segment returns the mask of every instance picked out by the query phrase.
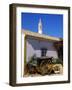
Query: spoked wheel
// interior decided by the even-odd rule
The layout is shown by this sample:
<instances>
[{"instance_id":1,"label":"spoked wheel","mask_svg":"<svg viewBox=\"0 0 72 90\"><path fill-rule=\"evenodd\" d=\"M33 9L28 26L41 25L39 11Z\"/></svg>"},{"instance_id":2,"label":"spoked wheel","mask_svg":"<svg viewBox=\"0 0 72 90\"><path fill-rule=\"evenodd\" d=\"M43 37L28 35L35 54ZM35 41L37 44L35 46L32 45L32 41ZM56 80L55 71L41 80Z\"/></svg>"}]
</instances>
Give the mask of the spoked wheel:
<instances>
[{"instance_id":1,"label":"spoked wheel","mask_svg":"<svg viewBox=\"0 0 72 90\"><path fill-rule=\"evenodd\" d=\"M42 75L44 75L48 73L48 66L47 68L48 64L46 61L42 61L40 65L40 70L42 71L40 71Z\"/></svg>"}]
</instances>

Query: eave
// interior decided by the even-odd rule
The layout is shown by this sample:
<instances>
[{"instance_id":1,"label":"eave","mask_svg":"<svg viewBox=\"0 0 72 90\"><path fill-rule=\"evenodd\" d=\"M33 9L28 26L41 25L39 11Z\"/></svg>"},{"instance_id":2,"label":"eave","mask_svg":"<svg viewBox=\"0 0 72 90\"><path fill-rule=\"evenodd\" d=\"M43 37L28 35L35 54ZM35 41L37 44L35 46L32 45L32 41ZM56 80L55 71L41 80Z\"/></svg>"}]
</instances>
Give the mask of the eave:
<instances>
[{"instance_id":1,"label":"eave","mask_svg":"<svg viewBox=\"0 0 72 90\"><path fill-rule=\"evenodd\" d=\"M26 30L22 30L22 33L25 34L26 37L30 36L31 37L42 40L45 40L56 41L54 42L59 41L62 39L55 37L49 36L44 34L40 34L35 32L33 32Z\"/></svg>"}]
</instances>

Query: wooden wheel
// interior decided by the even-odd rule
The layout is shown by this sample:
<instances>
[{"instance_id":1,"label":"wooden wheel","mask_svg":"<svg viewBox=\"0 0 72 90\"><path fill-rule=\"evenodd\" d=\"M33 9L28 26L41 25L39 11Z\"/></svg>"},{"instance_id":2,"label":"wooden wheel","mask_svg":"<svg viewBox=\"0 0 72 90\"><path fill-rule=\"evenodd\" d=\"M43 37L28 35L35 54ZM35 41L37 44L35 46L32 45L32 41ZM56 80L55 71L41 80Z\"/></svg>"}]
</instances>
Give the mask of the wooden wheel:
<instances>
[{"instance_id":1,"label":"wooden wheel","mask_svg":"<svg viewBox=\"0 0 72 90\"><path fill-rule=\"evenodd\" d=\"M41 74L44 75L48 73L48 69L47 64L49 64L45 61L42 61L40 65Z\"/></svg>"}]
</instances>

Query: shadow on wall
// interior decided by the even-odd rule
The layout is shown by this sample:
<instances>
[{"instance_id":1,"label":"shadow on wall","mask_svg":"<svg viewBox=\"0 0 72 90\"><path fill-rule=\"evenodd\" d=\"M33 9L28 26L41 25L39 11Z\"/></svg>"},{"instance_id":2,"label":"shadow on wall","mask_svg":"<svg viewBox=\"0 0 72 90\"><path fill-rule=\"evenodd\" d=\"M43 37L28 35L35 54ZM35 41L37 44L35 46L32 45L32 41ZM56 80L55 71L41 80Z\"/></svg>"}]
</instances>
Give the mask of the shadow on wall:
<instances>
[{"instance_id":1,"label":"shadow on wall","mask_svg":"<svg viewBox=\"0 0 72 90\"><path fill-rule=\"evenodd\" d=\"M53 41L47 41L37 40L31 37L28 37L27 39L28 43L32 45L32 46L35 50L39 50L43 48L45 48L50 51L55 51L57 49L55 49Z\"/></svg>"}]
</instances>

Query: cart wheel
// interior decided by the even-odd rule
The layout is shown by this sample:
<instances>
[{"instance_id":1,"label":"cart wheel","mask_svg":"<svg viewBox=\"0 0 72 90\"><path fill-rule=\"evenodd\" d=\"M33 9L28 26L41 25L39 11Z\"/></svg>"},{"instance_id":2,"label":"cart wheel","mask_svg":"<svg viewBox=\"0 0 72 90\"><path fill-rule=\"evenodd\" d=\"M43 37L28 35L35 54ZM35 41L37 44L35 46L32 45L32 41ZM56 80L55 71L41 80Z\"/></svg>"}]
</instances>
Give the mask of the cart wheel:
<instances>
[{"instance_id":1,"label":"cart wheel","mask_svg":"<svg viewBox=\"0 0 72 90\"><path fill-rule=\"evenodd\" d=\"M48 63L44 61L42 61L40 65L41 73L43 75L47 74L48 72L48 66L47 68Z\"/></svg>"}]
</instances>

